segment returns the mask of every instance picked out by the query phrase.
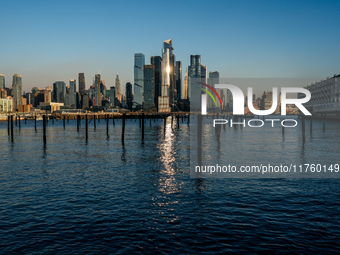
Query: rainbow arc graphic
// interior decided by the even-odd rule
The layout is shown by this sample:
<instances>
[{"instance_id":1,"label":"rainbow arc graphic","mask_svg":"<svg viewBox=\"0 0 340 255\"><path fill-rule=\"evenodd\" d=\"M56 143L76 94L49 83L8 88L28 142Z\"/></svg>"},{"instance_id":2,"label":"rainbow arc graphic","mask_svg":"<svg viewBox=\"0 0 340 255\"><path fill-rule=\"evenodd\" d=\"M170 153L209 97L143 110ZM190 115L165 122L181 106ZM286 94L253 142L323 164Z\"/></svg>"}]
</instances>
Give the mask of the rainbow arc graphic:
<instances>
[{"instance_id":1,"label":"rainbow arc graphic","mask_svg":"<svg viewBox=\"0 0 340 255\"><path fill-rule=\"evenodd\" d=\"M204 83L198 82L200 84L205 86L211 90L217 97L219 101L221 106L222 106L222 102L220 97L216 91L213 87L209 85ZM206 89L202 88L199 88L204 91L211 97L215 104L216 107L217 105L216 101L215 99L211 92Z\"/></svg>"}]
</instances>

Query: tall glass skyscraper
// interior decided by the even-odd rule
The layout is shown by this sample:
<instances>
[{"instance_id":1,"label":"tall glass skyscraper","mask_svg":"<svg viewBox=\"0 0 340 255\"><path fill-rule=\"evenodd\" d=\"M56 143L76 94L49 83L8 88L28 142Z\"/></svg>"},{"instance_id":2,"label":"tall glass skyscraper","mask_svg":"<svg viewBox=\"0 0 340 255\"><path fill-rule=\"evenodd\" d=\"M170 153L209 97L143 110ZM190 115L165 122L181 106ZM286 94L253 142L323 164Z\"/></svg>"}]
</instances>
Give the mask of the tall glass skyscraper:
<instances>
[{"instance_id":1,"label":"tall glass skyscraper","mask_svg":"<svg viewBox=\"0 0 340 255\"><path fill-rule=\"evenodd\" d=\"M181 61L176 61L176 84L177 96L177 100L181 99L182 91L182 82L181 84L182 76L182 68Z\"/></svg>"},{"instance_id":2,"label":"tall glass skyscraper","mask_svg":"<svg viewBox=\"0 0 340 255\"><path fill-rule=\"evenodd\" d=\"M129 82L127 82L126 85L126 99L127 109L132 110L133 98L132 88L132 84Z\"/></svg>"},{"instance_id":3,"label":"tall glass skyscraper","mask_svg":"<svg viewBox=\"0 0 340 255\"><path fill-rule=\"evenodd\" d=\"M155 70L155 80L154 95L155 93L154 102L155 105L158 109L158 97L162 96L161 95L161 86L162 82L161 77L161 64L162 58L159 56L152 56L150 59L151 64L154 66Z\"/></svg>"},{"instance_id":4,"label":"tall glass skyscraper","mask_svg":"<svg viewBox=\"0 0 340 255\"><path fill-rule=\"evenodd\" d=\"M17 74L14 74L13 79L12 88L13 86L13 110L16 111L18 110L18 106L21 105L22 105L22 79L21 75Z\"/></svg>"},{"instance_id":5,"label":"tall glass skyscraper","mask_svg":"<svg viewBox=\"0 0 340 255\"><path fill-rule=\"evenodd\" d=\"M61 103L65 103L66 89L66 83L62 81L58 81L54 83L53 84L53 102Z\"/></svg>"},{"instance_id":6,"label":"tall glass skyscraper","mask_svg":"<svg viewBox=\"0 0 340 255\"><path fill-rule=\"evenodd\" d=\"M175 87L174 80L174 56L172 52L173 50L172 43L172 39L170 39L163 42L162 56L161 69L161 74L162 82L161 91L161 95L158 100L158 111L161 112L170 112L171 110L170 106L174 103L174 92L175 94L174 85Z\"/></svg>"},{"instance_id":7,"label":"tall glass skyscraper","mask_svg":"<svg viewBox=\"0 0 340 255\"><path fill-rule=\"evenodd\" d=\"M201 92L201 90L197 89L197 86L199 86L198 82L201 82L201 56L199 55L191 55L190 58L190 65L188 68L188 86L189 86L188 90L189 94L188 93L188 98L190 101L190 107L194 109L199 108L201 104L198 104ZM192 103L197 101L197 104ZM194 98L194 100L191 99Z\"/></svg>"},{"instance_id":8,"label":"tall glass skyscraper","mask_svg":"<svg viewBox=\"0 0 340 255\"><path fill-rule=\"evenodd\" d=\"M96 74L95 76L94 85L95 85L94 97L95 103L94 101L94 106L101 106L101 101L100 84L100 74Z\"/></svg>"},{"instance_id":9,"label":"tall glass skyscraper","mask_svg":"<svg viewBox=\"0 0 340 255\"><path fill-rule=\"evenodd\" d=\"M84 73L79 73L78 75L79 91L80 94L83 95L85 94L85 78Z\"/></svg>"},{"instance_id":10,"label":"tall glass skyscraper","mask_svg":"<svg viewBox=\"0 0 340 255\"><path fill-rule=\"evenodd\" d=\"M155 67L152 65L145 65L144 68L144 100L143 109L150 109L154 107L154 97L155 77Z\"/></svg>"},{"instance_id":11,"label":"tall glass skyscraper","mask_svg":"<svg viewBox=\"0 0 340 255\"><path fill-rule=\"evenodd\" d=\"M144 54L140 53L136 53L134 56L134 102L140 105L143 105L144 81L144 72L145 58Z\"/></svg>"},{"instance_id":12,"label":"tall glass skyscraper","mask_svg":"<svg viewBox=\"0 0 340 255\"><path fill-rule=\"evenodd\" d=\"M5 87L5 76L2 74L0 74L0 89L4 89Z\"/></svg>"},{"instance_id":13,"label":"tall glass skyscraper","mask_svg":"<svg viewBox=\"0 0 340 255\"><path fill-rule=\"evenodd\" d=\"M219 72L215 71L216 72L209 72L208 84L213 87L215 87L216 84L219 84ZM217 93L219 94L223 104L224 106L225 101L224 90L222 89L216 89ZM207 99L208 100L207 104L208 108L214 108L215 106L215 105L212 98L208 96ZM216 101L217 99L216 95L214 95L213 93L213 95Z\"/></svg>"},{"instance_id":14,"label":"tall glass skyscraper","mask_svg":"<svg viewBox=\"0 0 340 255\"><path fill-rule=\"evenodd\" d=\"M120 80L118 74L119 73L117 73L115 81L115 94L116 92L115 97L120 101L118 102L122 102L122 98L121 87Z\"/></svg>"}]
</instances>

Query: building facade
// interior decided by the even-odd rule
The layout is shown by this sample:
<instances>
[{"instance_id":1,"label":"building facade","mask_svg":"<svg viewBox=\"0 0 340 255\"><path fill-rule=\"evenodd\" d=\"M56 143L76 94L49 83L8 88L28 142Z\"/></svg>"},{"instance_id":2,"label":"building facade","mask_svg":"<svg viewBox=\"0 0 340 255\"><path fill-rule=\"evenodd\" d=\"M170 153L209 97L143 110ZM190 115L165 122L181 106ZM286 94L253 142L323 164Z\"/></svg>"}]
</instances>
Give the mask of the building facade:
<instances>
[{"instance_id":1,"label":"building facade","mask_svg":"<svg viewBox=\"0 0 340 255\"><path fill-rule=\"evenodd\" d=\"M17 74L14 74L13 79L12 88L13 86L13 111L17 111L19 105L22 105L22 79L21 75Z\"/></svg>"},{"instance_id":2,"label":"building facade","mask_svg":"<svg viewBox=\"0 0 340 255\"><path fill-rule=\"evenodd\" d=\"M58 103L65 103L66 89L66 83L62 81L58 81L54 83L53 84L53 92L52 101Z\"/></svg>"},{"instance_id":3,"label":"building facade","mask_svg":"<svg viewBox=\"0 0 340 255\"><path fill-rule=\"evenodd\" d=\"M133 100L132 84L129 82L127 82L126 85L126 103L127 109L132 110Z\"/></svg>"},{"instance_id":4,"label":"building facade","mask_svg":"<svg viewBox=\"0 0 340 255\"><path fill-rule=\"evenodd\" d=\"M0 89L5 89L5 76L2 74L0 74Z\"/></svg>"},{"instance_id":5,"label":"building facade","mask_svg":"<svg viewBox=\"0 0 340 255\"><path fill-rule=\"evenodd\" d=\"M12 98L1 98L0 101L0 112L12 112L13 110L13 102Z\"/></svg>"},{"instance_id":6,"label":"building facade","mask_svg":"<svg viewBox=\"0 0 340 255\"><path fill-rule=\"evenodd\" d=\"M176 61L176 85L177 95L176 99L178 100L182 98L182 65L181 61Z\"/></svg>"},{"instance_id":7,"label":"building facade","mask_svg":"<svg viewBox=\"0 0 340 255\"><path fill-rule=\"evenodd\" d=\"M140 53L136 53L134 56L134 102L139 105L143 105L144 81L144 72L145 58L144 54Z\"/></svg>"},{"instance_id":8,"label":"building facade","mask_svg":"<svg viewBox=\"0 0 340 255\"><path fill-rule=\"evenodd\" d=\"M158 99L161 95L162 80L161 77L161 66L162 58L159 56L152 56L150 59L151 64L154 66L155 72L155 83L154 92L155 96L154 99L154 103L158 111Z\"/></svg>"},{"instance_id":9,"label":"building facade","mask_svg":"<svg viewBox=\"0 0 340 255\"><path fill-rule=\"evenodd\" d=\"M307 110L311 112L313 116L321 116L336 117L340 116L340 75L336 75L336 76L322 80L319 82L314 83L305 87L305 89L309 90L311 94L311 98L308 102L304 104ZM302 98L306 96L303 94L299 94L298 97Z\"/></svg>"},{"instance_id":10,"label":"building facade","mask_svg":"<svg viewBox=\"0 0 340 255\"><path fill-rule=\"evenodd\" d=\"M79 93L82 95L85 94L85 78L84 73L79 73L78 76L79 89Z\"/></svg>"},{"instance_id":11,"label":"building facade","mask_svg":"<svg viewBox=\"0 0 340 255\"><path fill-rule=\"evenodd\" d=\"M154 101L154 97L155 77L155 69L154 65L145 65L144 68L144 100L143 109L147 110L151 109L155 107Z\"/></svg>"}]
</instances>

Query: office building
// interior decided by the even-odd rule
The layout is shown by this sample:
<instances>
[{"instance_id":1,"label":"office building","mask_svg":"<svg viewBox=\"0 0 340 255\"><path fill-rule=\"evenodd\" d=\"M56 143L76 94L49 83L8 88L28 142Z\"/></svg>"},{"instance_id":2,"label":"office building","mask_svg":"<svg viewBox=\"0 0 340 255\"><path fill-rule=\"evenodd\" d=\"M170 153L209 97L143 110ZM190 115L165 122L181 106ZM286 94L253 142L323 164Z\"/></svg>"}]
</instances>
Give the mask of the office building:
<instances>
[{"instance_id":1,"label":"office building","mask_svg":"<svg viewBox=\"0 0 340 255\"><path fill-rule=\"evenodd\" d=\"M186 71L184 81L184 89L183 94L184 92L183 96L183 99L188 99L188 77L187 68Z\"/></svg>"},{"instance_id":2,"label":"office building","mask_svg":"<svg viewBox=\"0 0 340 255\"><path fill-rule=\"evenodd\" d=\"M94 96L93 105L96 106L101 106L101 101L102 99L100 91L100 85L101 87L100 83L101 83L100 77L101 79L100 74L96 74L94 80Z\"/></svg>"},{"instance_id":3,"label":"office building","mask_svg":"<svg viewBox=\"0 0 340 255\"><path fill-rule=\"evenodd\" d=\"M174 75L174 57L172 52L173 48L172 45L172 41L171 39L163 42L162 56L161 69L161 78L162 82L161 89L161 96L159 96L158 103L158 111L161 112L169 112L171 111L171 107L174 102L173 103L174 83L173 85L174 79L173 81Z\"/></svg>"},{"instance_id":4,"label":"office building","mask_svg":"<svg viewBox=\"0 0 340 255\"><path fill-rule=\"evenodd\" d=\"M115 108L116 104L115 106L116 92L116 88L113 86L111 86L110 89L110 104L112 104Z\"/></svg>"},{"instance_id":5,"label":"office building","mask_svg":"<svg viewBox=\"0 0 340 255\"><path fill-rule=\"evenodd\" d=\"M5 76L2 74L0 74L0 89L5 89Z\"/></svg>"},{"instance_id":6,"label":"office building","mask_svg":"<svg viewBox=\"0 0 340 255\"><path fill-rule=\"evenodd\" d=\"M212 86L214 88L216 84L219 84L219 72L217 71L213 72L209 72L208 85ZM219 95L222 101L222 104L225 105L226 98L224 94L227 90L221 89L216 89L216 91ZM207 96L207 101L208 99L207 106L209 108L216 108L216 106L213 100L210 96ZM220 104L218 100L216 95L213 92L212 94L214 98L217 103L217 107L220 107Z\"/></svg>"},{"instance_id":7,"label":"office building","mask_svg":"<svg viewBox=\"0 0 340 255\"><path fill-rule=\"evenodd\" d=\"M79 73L78 76L79 89L79 93L82 95L85 94L85 78L84 73Z\"/></svg>"},{"instance_id":8,"label":"office building","mask_svg":"<svg viewBox=\"0 0 340 255\"><path fill-rule=\"evenodd\" d=\"M155 66L154 67L155 73L155 81L154 92L155 96L154 99L154 103L158 111L158 99L161 95L161 87L162 83L161 74L161 64L162 58L159 56L152 56L150 59L151 65Z\"/></svg>"},{"instance_id":9,"label":"office building","mask_svg":"<svg viewBox=\"0 0 340 255\"><path fill-rule=\"evenodd\" d=\"M126 85L126 103L127 109L132 110L133 100L132 85L130 82L127 82Z\"/></svg>"},{"instance_id":10,"label":"office building","mask_svg":"<svg viewBox=\"0 0 340 255\"><path fill-rule=\"evenodd\" d=\"M154 100L154 94L155 88L154 90L155 84L155 69L154 65L145 65L144 68L144 102L143 109L145 110L149 110L155 107Z\"/></svg>"},{"instance_id":11,"label":"office building","mask_svg":"<svg viewBox=\"0 0 340 255\"><path fill-rule=\"evenodd\" d=\"M54 83L53 84L53 92L52 101L58 103L65 103L66 89L66 83L62 81L58 81ZM32 90L33 92L33 89Z\"/></svg>"},{"instance_id":12,"label":"office building","mask_svg":"<svg viewBox=\"0 0 340 255\"><path fill-rule=\"evenodd\" d=\"M201 90L196 87L200 87L199 81L200 83L201 81L201 56L199 55L191 55L190 58L190 65L188 68L188 94L188 98L190 101L190 108L194 110L199 109L200 107L200 98Z\"/></svg>"},{"instance_id":13,"label":"office building","mask_svg":"<svg viewBox=\"0 0 340 255\"><path fill-rule=\"evenodd\" d=\"M181 61L176 61L176 83L177 97L176 95L177 100L181 99L182 97L182 67Z\"/></svg>"},{"instance_id":14,"label":"office building","mask_svg":"<svg viewBox=\"0 0 340 255\"><path fill-rule=\"evenodd\" d=\"M0 101L0 112L12 112L13 110L13 99L11 98L1 98Z\"/></svg>"},{"instance_id":15,"label":"office building","mask_svg":"<svg viewBox=\"0 0 340 255\"><path fill-rule=\"evenodd\" d=\"M334 75L333 77L325 79L307 86L303 87L311 92L311 99L307 102L303 104L309 112L311 112L313 116L320 116L335 117L339 116L340 112L340 75ZM297 98L304 98L306 95L299 93Z\"/></svg>"},{"instance_id":16,"label":"office building","mask_svg":"<svg viewBox=\"0 0 340 255\"><path fill-rule=\"evenodd\" d=\"M12 88L13 86L13 111L17 111L19 105L22 105L22 79L21 75L17 74L14 74L13 79Z\"/></svg>"},{"instance_id":17,"label":"office building","mask_svg":"<svg viewBox=\"0 0 340 255\"><path fill-rule=\"evenodd\" d=\"M140 53L136 53L134 56L134 92L133 90L134 96L134 102L139 105L143 105L144 82L144 72L145 58L144 54Z\"/></svg>"}]
</instances>

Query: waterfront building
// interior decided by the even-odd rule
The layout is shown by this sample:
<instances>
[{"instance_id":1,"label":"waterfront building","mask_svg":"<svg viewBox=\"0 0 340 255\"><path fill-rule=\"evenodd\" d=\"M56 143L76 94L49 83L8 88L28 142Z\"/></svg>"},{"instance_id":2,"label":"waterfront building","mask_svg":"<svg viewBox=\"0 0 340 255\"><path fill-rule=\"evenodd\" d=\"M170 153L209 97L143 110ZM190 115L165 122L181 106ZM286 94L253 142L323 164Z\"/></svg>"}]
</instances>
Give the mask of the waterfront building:
<instances>
[{"instance_id":1,"label":"waterfront building","mask_svg":"<svg viewBox=\"0 0 340 255\"><path fill-rule=\"evenodd\" d=\"M116 104L115 106L116 92L116 87L112 86L110 88L110 104L114 106L115 108Z\"/></svg>"},{"instance_id":2,"label":"waterfront building","mask_svg":"<svg viewBox=\"0 0 340 255\"><path fill-rule=\"evenodd\" d=\"M0 89L0 98L7 98L7 91L4 89Z\"/></svg>"},{"instance_id":3,"label":"waterfront building","mask_svg":"<svg viewBox=\"0 0 340 255\"><path fill-rule=\"evenodd\" d=\"M319 116L336 117L340 115L340 75L335 75L319 82L313 83L305 87L306 89L310 91L311 95L311 99L306 103L304 105L308 111L312 113L313 116ZM302 98L306 96L303 94L299 94L297 97Z\"/></svg>"},{"instance_id":4,"label":"waterfront building","mask_svg":"<svg viewBox=\"0 0 340 255\"><path fill-rule=\"evenodd\" d=\"M89 108L89 96L86 92L84 95L81 95L81 107L78 107L84 109Z\"/></svg>"},{"instance_id":5,"label":"waterfront building","mask_svg":"<svg viewBox=\"0 0 340 255\"><path fill-rule=\"evenodd\" d=\"M69 107L73 109L77 108L76 107L76 81L75 79L71 79L70 81L69 79L69 90L67 94L65 96L65 106Z\"/></svg>"},{"instance_id":6,"label":"waterfront building","mask_svg":"<svg viewBox=\"0 0 340 255\"><path fill-rule=\"evenodd\" d=\"M189 95L188 90L188 77L187 68L186 71L184 81L184 90L183 99L188 99L188 93Z\"/></svg>"},{"instance_id":7,"label":"waterfront building","mask_svg":"<svg viewBox=\"0 0 340 255\"><path fill-rule=\"evenodd\" d=\"M176 84L177 96L177 100L181 99L182 97L182 82L181 84L182 76L182 65L181 61L176 61Z\"/></svg>"},{"instance_id":8,"label":"waterfront building","mask_svg":"<svg viewBox=\"0 0 340 255\"><path fill-rule=\"evenodd\" d=\"M144 81L144 72L145 58L144 54L140 53L136 53L134 56L134 102L139 105L143 105Z\"/></svg>"},{"instance_id":9,"label":"waterfront building","mask_svg":"<svg viewBox=\"0 0 340 255\"><path fill-rule=\"evenodd\" d=\"M122 95L123 97L121 90L121 85L120 80L118 74L119 73L117 73L115 81L115 96L116 94L115 99L116 97L118 101L121 102L122 102Z\"/></svg>"},{"instance_id":10,"label":"waterfront building","mask_svg":"<svg viewBox=\"0 0 340 255\"><path fill-rule=\"evenodd\" d=\"M14 74L13 79L12 88L13 86L13 111L17 111L19 105L22 105L22 79L21 75L17 74Z\"/></svg>"},{"instance_id":11,"label":"waterfront building","mask_svg":"<svg viewBox=\"0 0 340 255\"><path fill-rule=\"evenodd\" d=\"M199 55L191 55L190 58L190 65L188 68L188 87L189 85L188 92L188 98L190 102L190 107L193 109L198 109L200 106L200 98L201 90L197 88L199 86L198 82L200 82L201 76L201 56ZM194 98L194 100L191 99Z\"/></svg>"},{"instance_id":12,"label":"waterfront building","mask_svg":"<svg viewBox=\"0 0 340 255\"><path fill-rule=\"evenodd\" d=\"M11 98L1 98L0 101L0 112L12 112L13 110L13 99Z\"/></svg>"},{"instance_id":13,"label":"waterfront building","mask_svg":"<svg viewBox=\"0 0 340 255\"><path fill-rule=\"evenodd\" d=\"M154 104L157 108L158 111L158 99L161 95L161 87L162 83L161 74L161 64L162 58L159 56L151 56L150 61L151 65L155 66L154 67L155 73L155 77L154 96Z\"/></svg>"},{"instance_id":14,"label":"waterfront building","mask_svg":"<svg viewBox=\"0 0 340 255\"><path fill-rule=\"evenodd\" d=\"M2 74L0 74L0 89L5 89L5 76Z\"/></svg>"},{"instance_id":15,"label":"waterfront building","mask_svg":"<svg viewBox=\"0 0 340 255\"><path fill-rule=\"evenodd\" d=\"M85 94L85 78L84 73L79 73L78 76L79 89L79 93L82 95Z\"/></svg>"},{"instance_id":16,"label":"waterfront building","mask_svg":"<svg viewBox=\"0 0 340 255\"><path fill-rule=\"evenodd\" d=\"M101 106L101 99L102 101L100 90L101 77L100 74L96 74L94 80L94 100L93 105L96 106Z\"/></svg>"},{"instance_id":17,"label":"waterfront building","mask_svg":"<svg viewBox=\"0 0 340 255\"><path fill-rule=\"evenodd\" d=\"M56 111L60 110L61 109L59 108L64 106L64 103L48 102L44 103L46 102L41 102L40 105L40 109L41 111L45 111L47 113L54 113L52 112Z\"/></svg>"},{"instance_id":18,"label":"waterfront building","mask_svg":"<svg viewBox=\"0 0 340 255\"><path fill-rule=\"evenodd\" d=\"M174 56L172 52L173 50L172 44L172 40L171 39L163 42L162 56L161 67L161 83L162 81L161 90L161 96L159 96L158 103L158 111L161 112L170 112L171 110L170 106L174 103L173 100L173 96L174 91L173 90L174 86L173 81L174 83Z\"/></svg>"},{"instance_id":19,"label":"waterfront building","mask_svg":"<svg viewBox=\"0 0 340 255\"><path fill-rule=\"evenodd\" d=\"M58 103L65 103L66 87L66 83L62 81L58 81L54 83L53 84L53 92L52 101ZM33 88L32 91L33 93Z\"/></svg>"},{"instance_id":20,"label":"waterfront building","mask_svg":"<svg viewBox=\"0 0 340 255\"><path fill-rule=\"evenodd\" d=\"M219 84L219 72L217 71L213 72L209 72L208 85L215 87L216 84ZM225 90L226 91L228 90L220 89L216 89L216 91L219 95L222 101L223 106L225 105L226 97L224 94ZM216 107L215 104L210 96L207 96L207 105L208 109L210 108L214 108ZM216 95L213 94L213 95L215 99L218 104L218 107L220 107Z\"/></svg>"},{"instance_id":21,"label":"waterfront building","mask_svg":"<svg viewBox=\"0 0 340 255\"><path fill-rule=\"evenodd\" d=\"M133 100L132 85L130 82L127 82L126 85L126 101L127 109L132 110Z\"/></svg>"},{"instance_id":22,"label":"waterfront building","mask_svg":"<svg viewBox=\"0 0 340 255\"><path fill-rule=\"evenodd\" d=\"M154 101L154 97L155 77L155 69L154 65L145 65L144 68L144 100L143 109L147 110L151 109L155 107Z\"/></svg>"}]
</instances>

